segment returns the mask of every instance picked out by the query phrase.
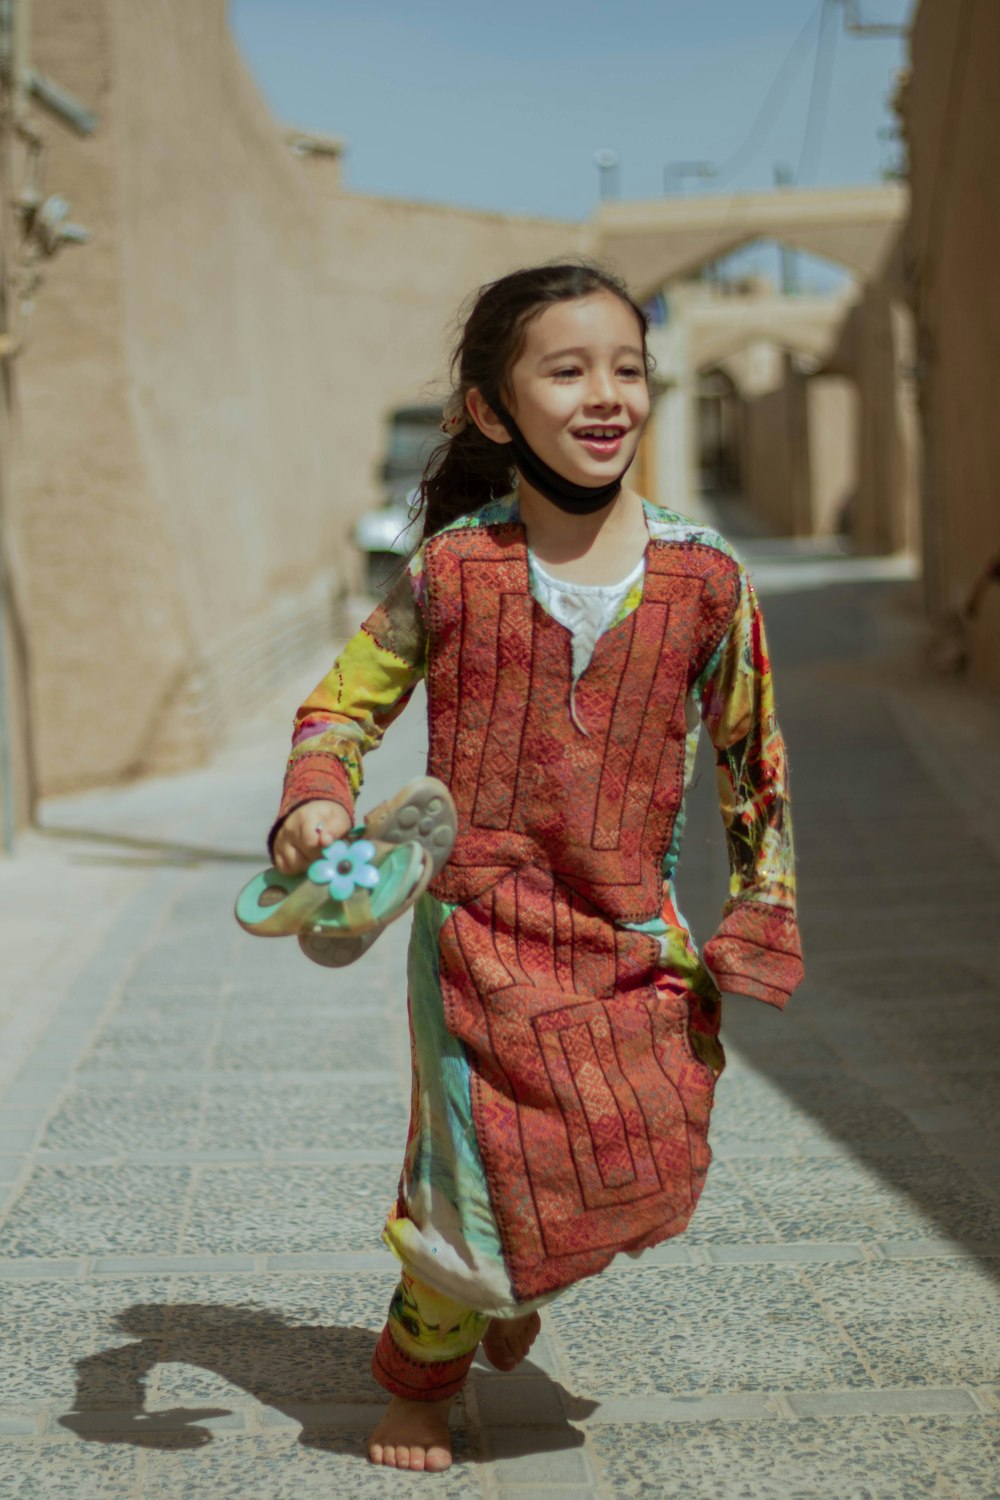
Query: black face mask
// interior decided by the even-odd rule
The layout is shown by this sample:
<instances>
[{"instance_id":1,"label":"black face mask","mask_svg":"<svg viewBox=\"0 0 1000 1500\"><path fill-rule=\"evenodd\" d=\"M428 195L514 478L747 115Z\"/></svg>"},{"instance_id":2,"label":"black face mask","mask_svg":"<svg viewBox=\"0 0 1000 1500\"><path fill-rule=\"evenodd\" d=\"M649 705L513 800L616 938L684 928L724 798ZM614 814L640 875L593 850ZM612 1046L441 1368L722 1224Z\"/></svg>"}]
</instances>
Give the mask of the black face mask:
<instances>
[{"instance_id":1,"label":"black face mask","mask_svg":"<svg viewBox=\"0 0 1000 1500\"><path fill-rule=\"evenodd\" d=\"M623 478L635 456L614 479L600 486L585 486L576 484L566 479L542 460L529 445L503 404L497 399L490 399L489 404L510 434L517 468L532 487L566 513L581 515L593 513L609 504L620 493Z\"/></svg>"}]
</instances>

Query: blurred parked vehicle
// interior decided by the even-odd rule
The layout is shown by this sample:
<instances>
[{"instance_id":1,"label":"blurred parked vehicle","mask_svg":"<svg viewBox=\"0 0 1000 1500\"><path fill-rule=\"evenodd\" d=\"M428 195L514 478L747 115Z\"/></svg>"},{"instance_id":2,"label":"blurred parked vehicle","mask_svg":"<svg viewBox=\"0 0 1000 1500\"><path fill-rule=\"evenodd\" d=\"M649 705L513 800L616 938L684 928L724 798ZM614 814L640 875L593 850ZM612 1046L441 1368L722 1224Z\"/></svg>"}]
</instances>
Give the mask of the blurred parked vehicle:
<instances>
[{"instance_id":1,"label":"blurred parked vehicle","mask_svg":"<svg viewBox=\"0 0 1000 1500\"><path fill-rule=\"evenodd\" d=\"M415 406L396 409L390 416L386 454L381 467L381 476L385 489L384 500L360 518L354 529L354 542L365 555L367 588L373 593L380 595L398 574L405 558L413 552L420 539L420 519L414 514L419 495L419 482L431 453L441 438L442 409L436 406Z\"/></svg>"}]
</instances>

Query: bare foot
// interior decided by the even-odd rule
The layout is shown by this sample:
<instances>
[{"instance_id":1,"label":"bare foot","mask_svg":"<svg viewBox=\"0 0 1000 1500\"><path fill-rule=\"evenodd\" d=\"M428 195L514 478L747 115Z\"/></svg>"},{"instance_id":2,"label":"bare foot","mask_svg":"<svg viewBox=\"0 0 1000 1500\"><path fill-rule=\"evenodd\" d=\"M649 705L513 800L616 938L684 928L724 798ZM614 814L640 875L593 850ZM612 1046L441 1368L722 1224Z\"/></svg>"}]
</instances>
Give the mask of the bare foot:
<instances>
[{"instance_id":1,"label":"bare foot","mask_svg":"<svg viewBox=\"0 0 1000 1500\"><path fill-rule=\"evenodd\" d=\"M511 1371L524 1359L538 1335L541 1325L539 1313L534 1311L521 1317L510 1319L492 1318L482 1342L483 1350L490 1362L501 1371Z\"/></svg>"},{"instance_id":2,"label":"bare foot","mask_svg":"<svg viewBox=\"0 0 1000 1500\"><path fill-rule=\"evenodd\" d=\"M406 1470L439 1472L451 1466L452 1458L448 1420L452 1399L435 1402L410 1401L393 1395L382 1419L369 1438L368 1455L373 1464Z\"/></svg>"}]
</instances>

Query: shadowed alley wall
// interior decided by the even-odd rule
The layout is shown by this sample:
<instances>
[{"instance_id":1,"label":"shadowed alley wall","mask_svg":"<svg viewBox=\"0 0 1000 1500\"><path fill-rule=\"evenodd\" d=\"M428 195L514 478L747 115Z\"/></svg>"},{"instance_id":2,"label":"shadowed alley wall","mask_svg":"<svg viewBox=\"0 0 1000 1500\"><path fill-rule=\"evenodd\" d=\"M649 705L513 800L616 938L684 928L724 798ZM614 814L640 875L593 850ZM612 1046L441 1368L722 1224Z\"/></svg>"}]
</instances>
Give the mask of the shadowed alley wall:
<instances>
[{"instance_id":1,"label":"shadowed alley wall","mask_svg":"<svg viewBox=\"0 0 1000 1500\"><path fill-rule=\"evenodd\" d=\"M1000 423L997 419L997 375L1000 344L1000 98L997 88L997 64L1000 57L1000 7L992 0L921 0L912 41L913 70L904 105L912 184L912 210L907 241L910 290L917 321L923 444L924 555L929 605L936 616L961 616L971 668L976 675L1000 685Z\"/></svg>"}]
</instances>

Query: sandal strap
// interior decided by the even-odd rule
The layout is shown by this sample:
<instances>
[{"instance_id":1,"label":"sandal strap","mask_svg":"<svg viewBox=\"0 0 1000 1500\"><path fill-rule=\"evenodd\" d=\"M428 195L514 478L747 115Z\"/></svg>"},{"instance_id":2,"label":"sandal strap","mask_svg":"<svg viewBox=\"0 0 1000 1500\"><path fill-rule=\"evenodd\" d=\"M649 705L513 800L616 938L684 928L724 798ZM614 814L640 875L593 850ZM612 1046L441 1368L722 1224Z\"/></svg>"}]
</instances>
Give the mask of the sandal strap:
<instances>
[{"instance_id":1,"label":"sandal strap","mask_svg":"<svg viewBox=\"0 0 1000 1500\"><path fill-rule=\"evenodd\" d=\"M254 931L262 935L291 935L301 931L309 916L324 904L328 898L327 888L305 879L290 891L268 916L254 923Z\"/></svg>"}]
</instances>

